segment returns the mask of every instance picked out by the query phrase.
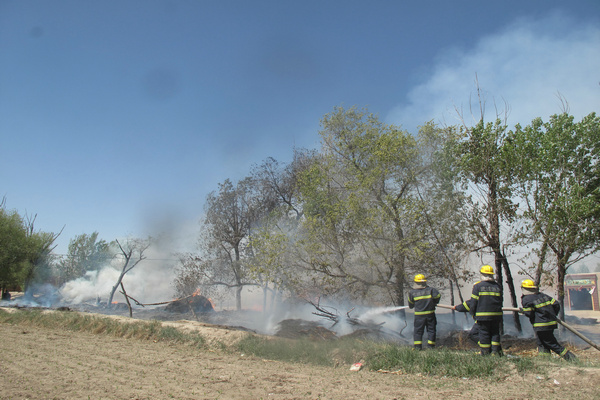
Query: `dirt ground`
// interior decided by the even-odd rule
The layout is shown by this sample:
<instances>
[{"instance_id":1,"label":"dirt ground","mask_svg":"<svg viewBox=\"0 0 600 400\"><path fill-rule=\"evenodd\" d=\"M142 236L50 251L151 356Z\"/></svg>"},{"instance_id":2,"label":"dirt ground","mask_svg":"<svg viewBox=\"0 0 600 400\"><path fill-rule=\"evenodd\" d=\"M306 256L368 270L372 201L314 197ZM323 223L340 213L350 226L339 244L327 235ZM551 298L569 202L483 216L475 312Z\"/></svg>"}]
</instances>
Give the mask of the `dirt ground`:
<instances>
[{"instance_id":1,"label":"dirt ground","mask_svg":"<svg viewBox=\"0 0 600 400\"><path fill-rule=\"evenodd\" d=\"M242 354L227 354L217 348L218 341L230 344L249 333L243 331L191 321L164 322L185 329L198 330L215 349L199 351L185 346L54 330L0 324L0 399L297 399L509 399L600 399L600 369L576 367L566 363L542 376L513 374L501 377L498 382L480 379L462 379L376 372L364 369L357 372L350 371L350 364L332 368L262 360ZM577 350L581 359L600 359L600 351L590 348Z\"/></svg>"}]
</instances>

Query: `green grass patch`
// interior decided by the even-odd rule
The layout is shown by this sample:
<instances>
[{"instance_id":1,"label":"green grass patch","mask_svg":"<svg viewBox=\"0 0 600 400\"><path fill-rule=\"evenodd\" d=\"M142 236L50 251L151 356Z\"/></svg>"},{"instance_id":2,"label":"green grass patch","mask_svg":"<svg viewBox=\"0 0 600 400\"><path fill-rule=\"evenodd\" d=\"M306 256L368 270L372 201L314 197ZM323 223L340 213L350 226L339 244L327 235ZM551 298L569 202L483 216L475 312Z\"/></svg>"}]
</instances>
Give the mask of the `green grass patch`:
<instances>
[{"instance_id":1,"label":"green grass patch","mask_svg":"<svg viewBox=\"0 0 600 400\"><path fill-rule=\"evenodd\" d=\"M401 371L410 374L416 373L428 375L462 378L502 378L508 375L517 374L536 374L543 375L553 369L566 366L600 368L600 362L584 362L580 361L568 362L559 357L549 356L537 356L533 357L508 355L503 357L491 356L482 356L477 352L473 351L469 352L438 348L434 350L417 351L409 347L402 347L386 344L378 347L376 352L369 354L367 366L373 370Z\"/></svg>"},{"instance_id":2,"label":"green grass patch","mask_svg":"<svg viewBox=\"0 0 600 400\"><path fill-rule=\"evenodd\" d=\"M325 341L297 340L248 336L235 346L238 351L261 358L327 366L347 366L361 360L369 370L401 371L407 374L417 374L458 378L472 378L503 379L506 375L519 374L544 374L552 368L568 365L573 366L585 366L581 363L567 363L560 358L544 357L517 357L511 356L499 357L493 356L483 357L477 352L459 351L441 348L433 350L417 351L411 347L351 339L345 339ZM598 367L598 364L586 363L587 367Z\"/></svg>"},{"instance_id":3,"label":"green grass patch","mask_svg":"<svg viewBox=\"0 0 600 400\"><path fill-rule=\"evenodd\" d=\"M389 345L384 345L369 358L368 367L374 370L380 370L401 371L408 374L417 373L429 375L456 377L490 377L506 369L507 363L511 363L506 358L492 357L482 357L478 354L473 352L463 352L441 349L422 351L417 351L409 347L401 347Z\"/></svg>"},{"instance_id":4,"label":"green grass patch","mask_svg":"<svg viewBox=\"0 0 600 400\"><path fill-rule=\"evenodd\" d=\"M327 366L334 366L342 364L350 364L366 358L376 345L372 342L349 339L345 339L321 341L317 341L306 339L288 339L272 337L260 337L251 335L246 337L236 344L236 349L244 354L248 354L263 358L275 360L305 363L309 364Z\"/></svg>"}]
</instances>

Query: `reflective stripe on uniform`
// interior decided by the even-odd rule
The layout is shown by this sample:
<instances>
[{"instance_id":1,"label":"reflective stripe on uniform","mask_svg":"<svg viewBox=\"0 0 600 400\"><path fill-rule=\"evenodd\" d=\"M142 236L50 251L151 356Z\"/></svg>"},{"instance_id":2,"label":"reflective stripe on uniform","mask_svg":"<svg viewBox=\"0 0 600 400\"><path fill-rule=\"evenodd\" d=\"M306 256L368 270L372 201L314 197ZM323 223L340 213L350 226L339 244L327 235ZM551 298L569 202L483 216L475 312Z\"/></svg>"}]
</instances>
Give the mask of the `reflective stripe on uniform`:
<instances>
[{"instance_id":1,"label":"reflective stripe on uniform","mask_svg":"<svg viewBox=\"0 0 600 400\"><path fill-rule=\"evenodd\" d=\"M546 322L534 323L533 326L536 327L549 326L556 325L557 323L557 321L549 321L551 322Z\"/></svg>"},{"instance_id":2,"label":"reflective stripe on uniform","mask_svg":"<svg viewBox=\"0 0 600 400\"><path fill-rule=\"evenodd\" d=\"M563 356L568 352L568 349L565 348L565 349L558 355Z\"/></svg>"},{"instance_id":3,"label":"reflective stripe on uniform","mask_svg":"<svg viewBox=\"0 0 600 400\"><path fill-rule=\"evenodd\" d=\"M552 300L539 304L534 305L535 308L540 308L546 306L551 305L555 303L555 299L552 299Z\"/></svg>"},{"instance_id":4,"label":"reflective stripe on uniform","mask_svg":"<svg viewBox=\"0 0 600 400\"><path fill-rule=\"evenodd\" d=\"M503 312L499 311L501 312L476 312L476 316L502 316L503 314Z\"/></svg>"},{"instance_id":5,"label":"reflective stripe on uniform","mask_svg":"<svg viewBox=\"0 0 600 400\"><path fill-rule=\"evenodd\" d=\"M426 311L418 311L420 312L415 311L414 314L415 315L423 315L432 314L436 311L434 310L430 310Z\"/></svg>"},{"instance_id":6,"label":"reflective stripe on uniform","mask_svg":"<svg viewBox=\"0 0 600 400\"><path fill-rule=\"evenodd\" d=\"M432 296L430 295L424 295L426 296L422 296L414 297L414 301L425 299L432 298Z\"/></svg>"},{"instance_id":7,"label":"reflective stripe on uniform","mask_svg":"<svg viewBox=\"0 0 600 400\"><path fill-rule=\"evenodd\" d=\"M497 292L479 292L480 297L481 296L483 295L496 296L501 296L501 293Z\"/></svg>"}]
</instances>

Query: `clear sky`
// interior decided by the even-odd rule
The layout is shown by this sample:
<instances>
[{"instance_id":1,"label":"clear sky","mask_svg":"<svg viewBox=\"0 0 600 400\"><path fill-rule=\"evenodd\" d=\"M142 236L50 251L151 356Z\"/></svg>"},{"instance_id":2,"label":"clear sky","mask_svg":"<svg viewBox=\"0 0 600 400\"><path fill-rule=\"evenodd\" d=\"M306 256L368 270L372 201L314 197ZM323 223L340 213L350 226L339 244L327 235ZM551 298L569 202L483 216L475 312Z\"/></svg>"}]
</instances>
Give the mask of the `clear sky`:
<instances>
[{"instance_id":1,"label":"clear sky","mask_svg":"<svg viewBox=\"0 0 600 400\"><path fill-rule=\"evenodd\" d=\"M319 120L336 106L366 107L387 123L397 124L412 132L429 119L448 124L458 123L455 108L468 110L469 99L475 94L475 77L486 94L488 108L510 106L510 120L525 125L535 117L545 118L562 111L560 95L569 103L569 111L578 118L600 109L600 0L452 1L225 0L57 1L0 0L0 197L6 197L6 207L31 216L37 214L36 229L52 232L64 230L58 241L57 253L64 253L73 236L96 231L107 241L128 236L143 237L165 231L183 235L178 241L195 238L207 194L228 178L235 181L249 174L251 166L269 157L288 162L294 147L319 147Z\"/></svg>"}]
</instances>

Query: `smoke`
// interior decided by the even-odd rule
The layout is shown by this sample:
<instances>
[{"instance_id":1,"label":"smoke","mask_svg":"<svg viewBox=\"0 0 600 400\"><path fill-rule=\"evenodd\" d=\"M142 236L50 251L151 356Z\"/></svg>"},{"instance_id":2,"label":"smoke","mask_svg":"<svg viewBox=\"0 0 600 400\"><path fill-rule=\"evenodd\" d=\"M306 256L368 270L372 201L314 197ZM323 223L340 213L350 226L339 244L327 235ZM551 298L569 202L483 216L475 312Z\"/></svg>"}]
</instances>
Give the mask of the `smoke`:
<instances>
[{"instance_id":1,"label":"smoke","mask_svg":"<svg viewBox=\"0 0 600 400\"><path fill-rule=\"evenodd\" d=\"M263 322L265 324L257 330L270 335L276 334L279 329L281 320L296 319L317 323L322 326L333 332L338 336L344 336L352 333L361 327L361 325L356 325L351 321L357 321L365 326L373 326L378 325L386 331L392 334L398 334L406 325L405 319L399 314L393 312L407 307L374 307L376 308L364 307L358 308L351 306L330 302L325 303L320 303L319 307L326 310L338 318L336 321L323 316L312 304L305 303L301 304L288 305L279 308L275 311L266 315Z\"/></svg>"},{"instance_id":2,"label":"smoke","mask_svg":"<svg viewBox=\"0 0 600 400\"><path fill-rule=\"evenodd\" d=\"M386 119L390 123L399 124L412 131L425 121L434 120L440 123L452 125L460 123L455 106L468 114L471 104L461 105L473 96L476 74L483 90L497 99L506 99L510 109L508 125L527 124L535 117L542 117L545 121L548 116L562 111L559 93L568 102L571 113L578 119L593 111L599 100L597 73L600 67L600 54L597 50L600 44L600 29L590 24L582 24L558 13L552 13L542 18L520 18L500 32L481 37L475 47L463 49L450 49L439 56L432 68L432 74L424 81L415 86L408 95L408 102L392 109ZM495 110L490 97L487 110L486 120L495 120ZM501 112L504 105L498 100ZM475 115L475 122L481 116Z\"/></svg>"},{"instance_id":3,"label":"smoke","mask_svg":"<svg viewBox=\"0 0 600 400\"><path fill-rule=\"evenodd\" d=\"M361 314L359 319L366 321L373 321L381 318L384 314L408 308L407 306L399 306L395 307L380 307L368 310L362 314Z\"/></svg>"},{"instance_id":4,"label":"smoke","mask_svg":"<svg viewBox=\"0 0 600 400\"><path fill-rule=\"evenodd\" d=\"M174 277L174 267L175 261L170 255L166 255L154 248L149 248L144 254L146 258L123 277L122 282L128 295L143 303L153 303L174 300L174 290L171 284ZM97 271L88 271L83 277L67 282L60 288L59 293L64 304L77 304L90 301L96 302L98 300L106 302L112 289L116 285L122 268L123 260L118 258ZM115 293L113 301L124 302L125 298L120 292L120 286Z\"/></svg>"},{"instance_id":5,"label":"smoke","mask_svg":"<svg viewBox=\"0 0 600 400\"><path fill-rule=\"evenodd\" d=\"M77 304L94 299L95 300L102 295L106 296L118 279L119 273L117 270L111 267L105 267L97 271L88 271L84 276L68 282L63 285L59 291L63 301L68 304Z\"/></svg>"},{"instance_id":6,"label":"smoke","mask_svg":"<svg viewBox=\"0 0 600 400\"><path fill-rule=\"evenodd\" d=\"M21 296L5 303L11 306L30 307L50 307L54 305L58 302L60 297L55 286L45 283L40 284L34 284L30 285L25 293Z\"/></svg>"}]
</instances>

